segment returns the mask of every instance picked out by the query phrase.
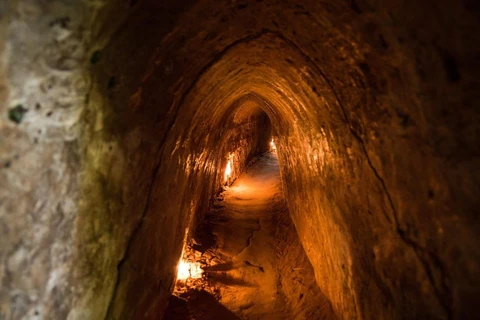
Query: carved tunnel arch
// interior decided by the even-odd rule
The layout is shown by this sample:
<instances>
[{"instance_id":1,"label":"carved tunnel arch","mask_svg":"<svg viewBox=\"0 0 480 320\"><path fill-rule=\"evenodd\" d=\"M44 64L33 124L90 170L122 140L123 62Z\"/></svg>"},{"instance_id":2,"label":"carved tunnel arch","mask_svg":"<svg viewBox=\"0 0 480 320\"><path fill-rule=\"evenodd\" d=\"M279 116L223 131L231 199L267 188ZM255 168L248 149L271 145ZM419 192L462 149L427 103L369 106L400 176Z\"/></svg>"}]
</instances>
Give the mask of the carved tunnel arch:
<instances>
[{"instance_id":1,"label":"carved tunnel arch","mask_svg":"<svg viewBox=\"0 0 480 320\"><path fill-rule=\"evenodd\" d=\"M193 157L192 163L201 163L208 148L221 138L216 133L230 114L241 108L246 101L255 102L269 117L279 145L278 152L283 180L293 182L296 190L289 190L288 183L284 183L287 200L291 205L291 215L299 233L315 234L321 244L327 235L311 229L315 225L324 225L329 233L328 237L335 240L335 247L339 253L336 260L319 254L309 256L313 263L322 266L322 270L315 269L318 284L324 283L332 278L342 279L346 271L350 273L352 249L344 235L351 232L339 213L332 222L330 212L325 212L319 216L314 216L306 212L301 212L293 205L300 198L314 206L311 211L323 211L311 190L317 188L317 182L310 180L309 173L328 176L328 170L336 170L340 165L335 164L334 151L327 140L334 140L335 135L349 136L349 129L335 94L317 67L281 35L264 30L260 35L234 42L203 71L185 97L178 110L177 119L189 126L173 125L170 135L177 138L175 144L180 148L166 147L165 152L173 158ZM222 185L222 173L227 160L224 156L228 151L225 147L217 158L209 158L210 168L220 170L215 179L214 186ZM342 280L327 289L326 295L334 295L342 290L345 284ZM343 296L342 300L349 300L351 304L355 304L355 296ZM353 140L351 146L339 145L343 150L335 152L346 152L345 148L355 148ZM355 286L354 279L349 278L347 286ZM324 125L323 121L334 124L330 128ZM305 245L307 256L312 248Z\"/></svg>"}]
</instances>

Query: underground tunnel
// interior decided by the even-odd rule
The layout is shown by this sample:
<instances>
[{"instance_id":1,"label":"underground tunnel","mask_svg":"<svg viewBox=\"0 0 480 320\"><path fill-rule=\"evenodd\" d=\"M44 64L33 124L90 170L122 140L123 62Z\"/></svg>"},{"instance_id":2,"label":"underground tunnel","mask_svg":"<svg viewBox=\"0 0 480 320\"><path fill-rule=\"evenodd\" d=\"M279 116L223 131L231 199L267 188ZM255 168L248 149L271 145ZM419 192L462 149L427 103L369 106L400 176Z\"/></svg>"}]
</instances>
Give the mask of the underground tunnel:
<instances>
[{"instance_id":1,"label":"underground tunnel","mask_svg":"<svg viewBox=\"0 0 480 320\"><path fill-rule=\"evenodd\" d=\"M476 319L480 280L478 196L480 190L478 81L480 8L476 1L276 0L175 1L138 0L6 0L0 4L0 319Z\"/></svg>"}]
</instances>

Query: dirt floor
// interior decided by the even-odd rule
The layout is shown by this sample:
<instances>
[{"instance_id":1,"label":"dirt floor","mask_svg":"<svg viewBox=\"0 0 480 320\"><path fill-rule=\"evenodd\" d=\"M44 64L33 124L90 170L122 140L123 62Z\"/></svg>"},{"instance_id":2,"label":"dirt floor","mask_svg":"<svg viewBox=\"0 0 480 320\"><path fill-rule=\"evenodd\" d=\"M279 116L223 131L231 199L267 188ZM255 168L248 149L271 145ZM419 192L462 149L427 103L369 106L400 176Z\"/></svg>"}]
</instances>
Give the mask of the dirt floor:
<instances>
[{"instance_id":1,"label":"dirt floor","mask_svg":"<svg viewBox=\"0 0 480 320\"><path fill-rule=\"evenodd\" d=\"M300 244L294 226L289 217L282 194L278 162L275 153L270 153L263 156L235 181L235 183L218 197L183 256L186 260L200 262L204 273L202 279L189 279L185 281L178 281L164 319L333 319L331 308L316 284L312 268Z\"/></svg>"}]
</instances>

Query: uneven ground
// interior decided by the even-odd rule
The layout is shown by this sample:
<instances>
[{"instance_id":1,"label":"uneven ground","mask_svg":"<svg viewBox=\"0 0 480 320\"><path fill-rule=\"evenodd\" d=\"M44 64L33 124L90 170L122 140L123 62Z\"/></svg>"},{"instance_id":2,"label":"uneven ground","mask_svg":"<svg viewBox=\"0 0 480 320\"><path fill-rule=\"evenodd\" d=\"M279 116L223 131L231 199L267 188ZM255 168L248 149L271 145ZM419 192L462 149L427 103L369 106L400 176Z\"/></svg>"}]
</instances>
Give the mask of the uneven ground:
<instances>
[{"instance_id":1,"label":"uneven ground","mask_svg":"<svg viewBox=\"0 0 480 320\"><path fill-rule=\"evenodd\" d=\"M181 298L172 297L165 319L331 319L331 310L315 282L313 271L298 240L298 237L289 217L282 194L277 157L273 154L267 154L252 166L222 195L223 201L216 202L213 208L206 217L206 221L196 238L197 243L193 247L204 252L199 261L204 262L205 277L203 286L196 284L197 290L189 290L180 294Z\"/></svg>"}]
</instances>

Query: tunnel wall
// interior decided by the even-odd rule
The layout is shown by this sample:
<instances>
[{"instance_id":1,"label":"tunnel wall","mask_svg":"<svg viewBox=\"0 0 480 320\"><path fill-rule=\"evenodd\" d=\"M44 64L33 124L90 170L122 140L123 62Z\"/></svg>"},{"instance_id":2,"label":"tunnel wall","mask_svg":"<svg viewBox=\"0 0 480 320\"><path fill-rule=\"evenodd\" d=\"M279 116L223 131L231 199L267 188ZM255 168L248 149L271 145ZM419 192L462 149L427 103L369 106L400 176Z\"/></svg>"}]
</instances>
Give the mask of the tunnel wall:
<instances>
[{"instance_id":1,"label":"tunnel wall","mask_svg":"<svg viewBox=\"0 0 480 320\"><path fill-rule=\"evenodd\" d=\"M279 200L280 205L277 212L273 217L276 226L275 237L277 240L275 247L275 252L277 260L277 266L282 277L278 279L284 295L285 302L293 312L294 319L332 319L343 318L337 316L333 313L331 304L321 291L316 282L312 268L303 248L300 244L298 235L286 209L285 199Z\"/></svg>"},{"instance_id":2,"label":"tunnel wall","mask_svg":"<svg viewBox=\"0 0 480 320\"><path fill-rule=\"evenodd\" d=\"M25 315L56 319L100 319L122 314L146 318L160 315L171 287L184 236L196 212L206 205L221 176L213 174L223 159L212 152L218 145L215 135L201 136L203 132L217 132L221 125L210 120L221 119L235 102L248 95L269 114L276 137L284 187L292 218L316 275L316 280L340 318L390 319L413 318L474 318L479 285L478 226L478 86L478 5L471 1L438 1L432 4L415 1L259 1L231 2L146 1L109 1L15 1L1 2L0 32L6 35L6 45L2 43L0 149L1 212L1 317L14 319ZM184 139L185 129L207 122L189 134L198 140Z\"/></svg>"}]
</instances>

